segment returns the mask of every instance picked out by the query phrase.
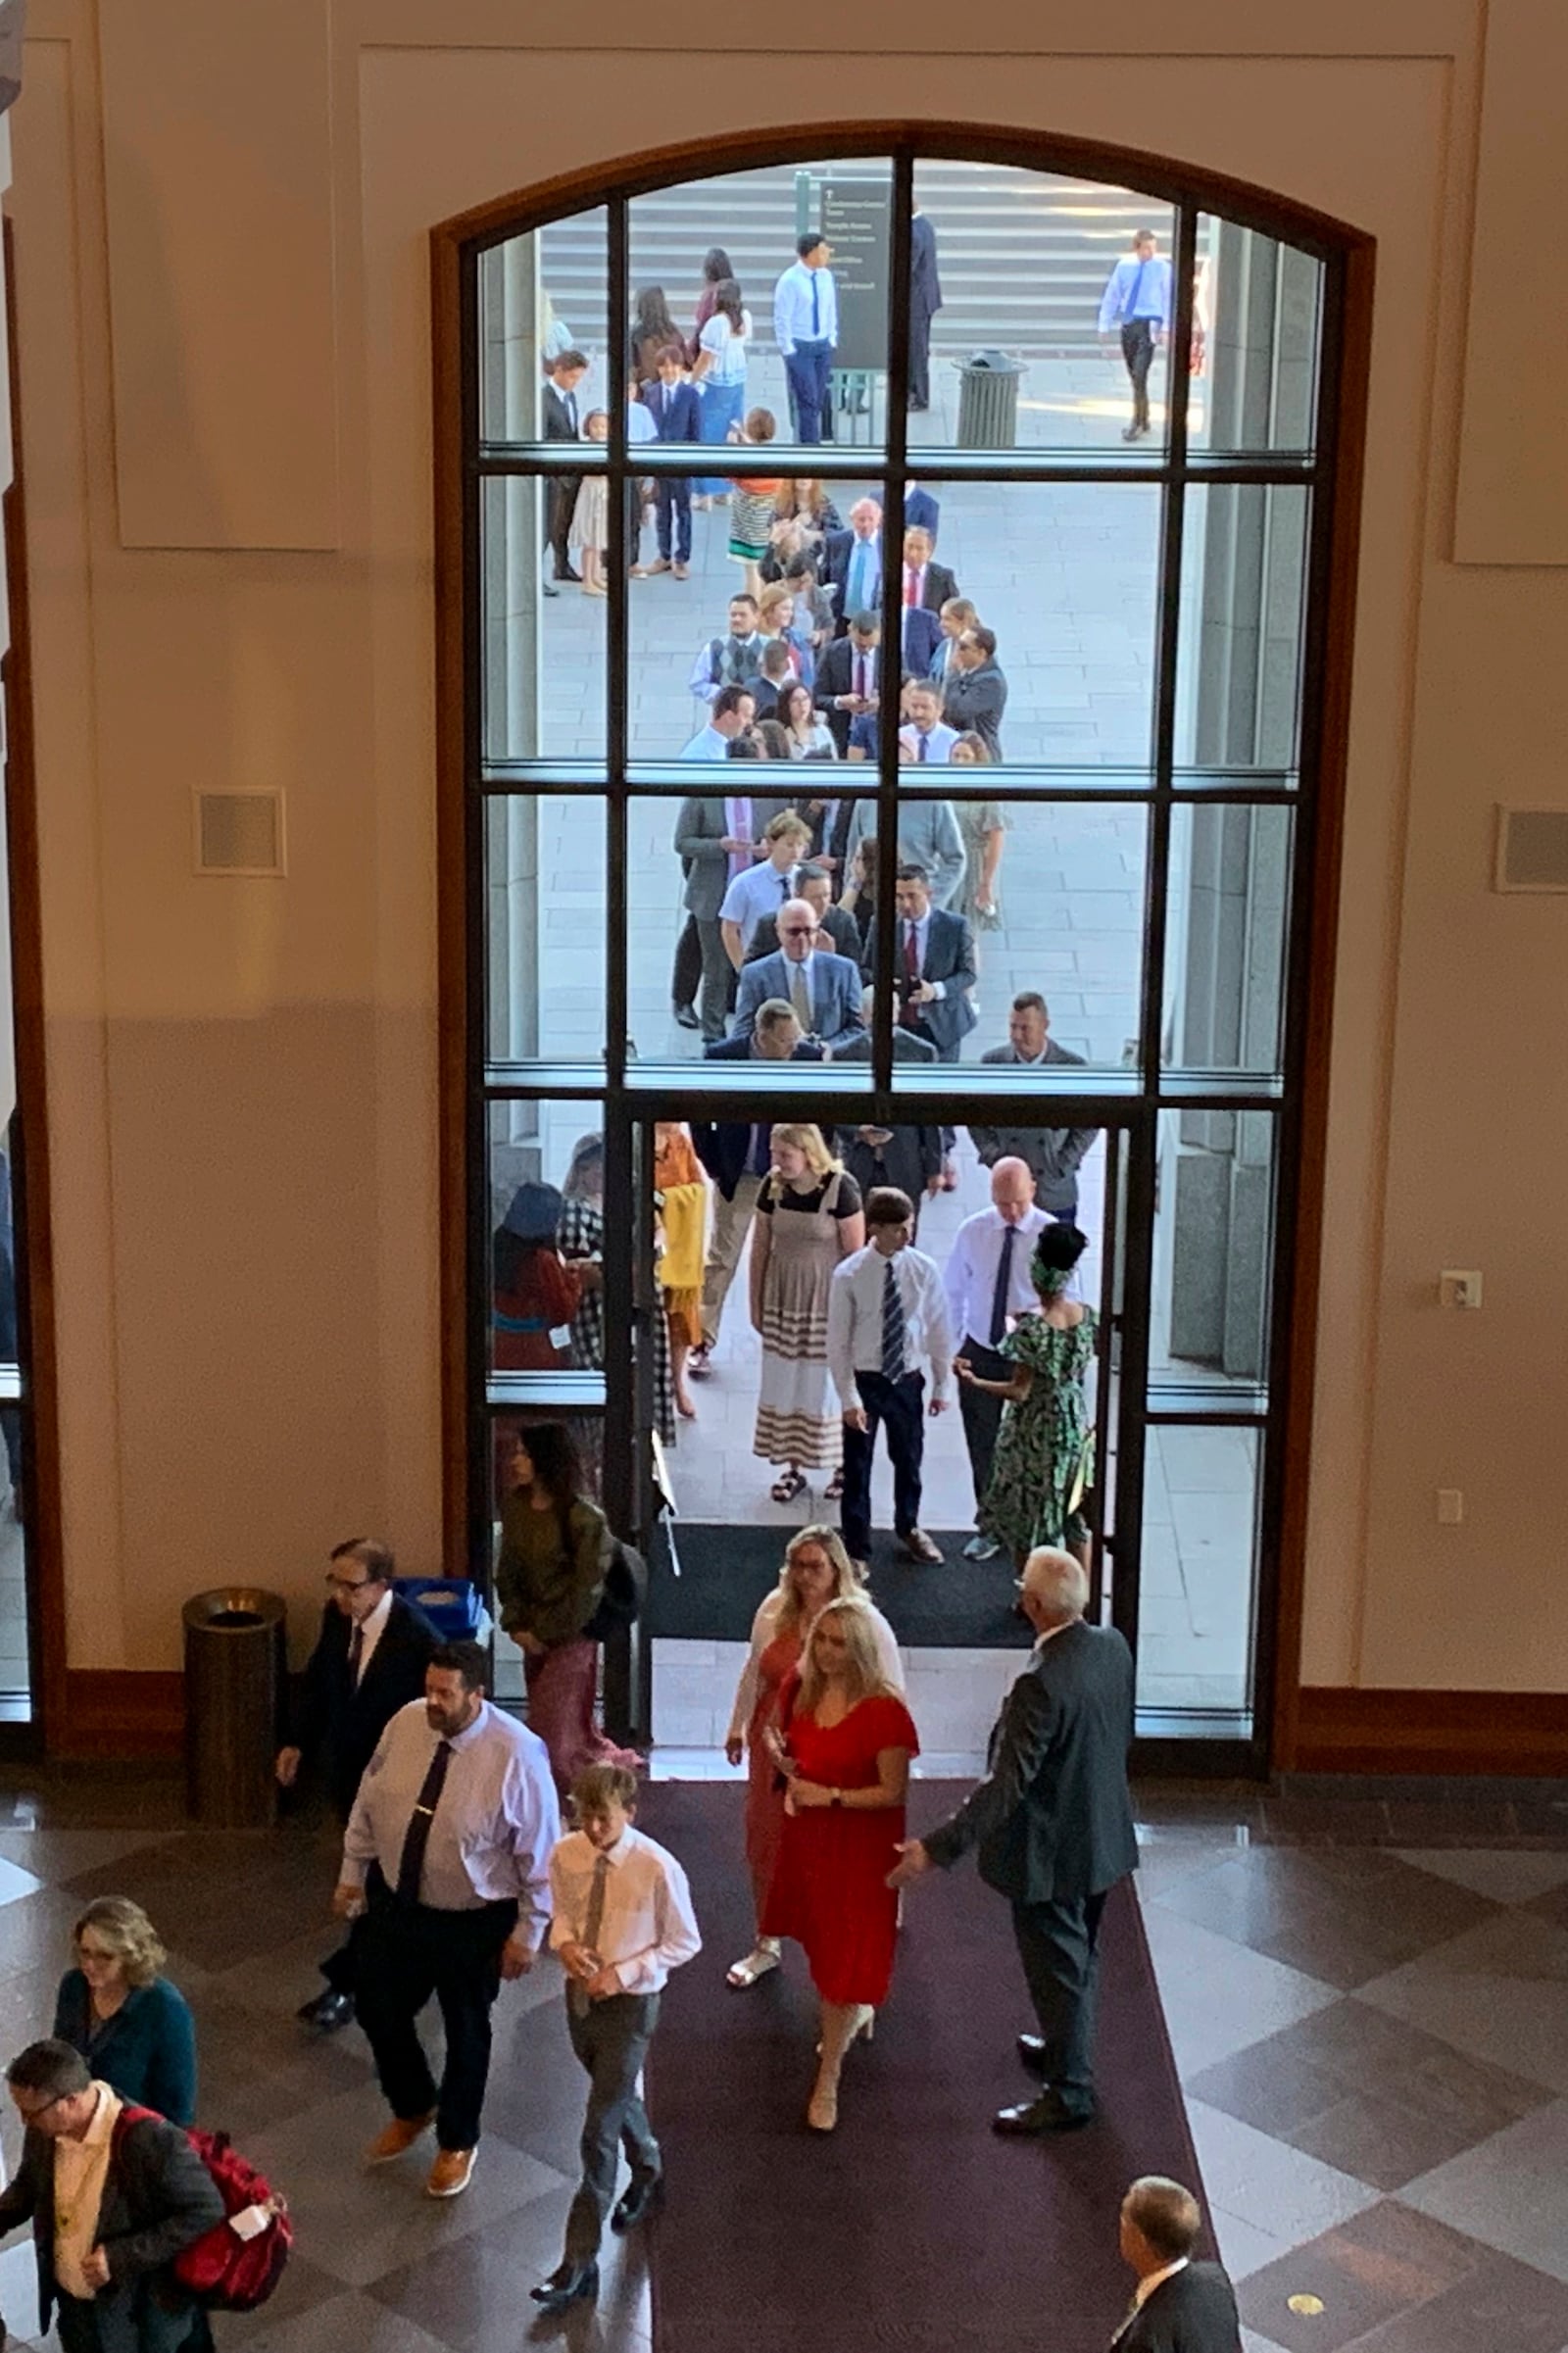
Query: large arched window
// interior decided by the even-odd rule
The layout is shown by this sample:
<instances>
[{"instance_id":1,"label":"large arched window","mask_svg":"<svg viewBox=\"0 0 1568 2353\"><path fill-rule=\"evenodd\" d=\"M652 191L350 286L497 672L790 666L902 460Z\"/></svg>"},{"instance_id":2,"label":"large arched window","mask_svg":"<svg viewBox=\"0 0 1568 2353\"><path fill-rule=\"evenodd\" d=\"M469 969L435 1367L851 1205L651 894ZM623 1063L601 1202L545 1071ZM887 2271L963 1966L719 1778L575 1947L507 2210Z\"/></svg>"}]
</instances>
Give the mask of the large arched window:
<instances>
[{"instance_id":1,"label":"large arched window","mask_svg":"<svg viewBox=\"0 0 1568 2353\"><path fill-rule=\"evenodd\" d=\"M437 232L451 1519L476 1565L490 1557L497 1434L530 1413L574 1416L620 1522L651 1539L662 1490L674 1495L683 1631L724 1563L821 1508L828 1467L806 1456L804 1493L776 1500L755 1415L760 1372L744 1283L664 1316L652 1203L657 1122L687 1123L725 1167L712 1201L720 1261L743 1242L769 1124L814 1122L856 1168L922 1191L919 1247L946 1265L1004 1155L1027 1162L1042 1209L1090 1236L1077 1284L1099 1326L1088 1394L1098 1463L1085 1498L1101 1608L1137 1646L1142 1732L1237 1762L1266 1757L1284 1575L1299 1536L1307 1286L1324 983L1310 979L1312 929L1329 915L1344 633L1333 609L1348 510L1342 423L1352 235L1254 195L1134 159L932 129L654 160L611 185L541 191ZM794 1008L827 1058L772 1060L750 1049L755 930L801 891L799 841L763 871L766 819L798 811L829 883L817 940L859 966L853 1007L824 966ZM966 1557L986 1440L956 1414L930 1430L923 1510L964 1609L995 1566ZM691 1422L669 1409L667 1336L686 1311L715 1344ZM535 1245L566 1191L566 1243L603 1262L587 1293ZM899 869L918 865L940 923L911 933ZM799 724L793 746L762 720L780 697ZM969 1343L1002 1334L971 1299Z\"/></svg>"}]
</instances>

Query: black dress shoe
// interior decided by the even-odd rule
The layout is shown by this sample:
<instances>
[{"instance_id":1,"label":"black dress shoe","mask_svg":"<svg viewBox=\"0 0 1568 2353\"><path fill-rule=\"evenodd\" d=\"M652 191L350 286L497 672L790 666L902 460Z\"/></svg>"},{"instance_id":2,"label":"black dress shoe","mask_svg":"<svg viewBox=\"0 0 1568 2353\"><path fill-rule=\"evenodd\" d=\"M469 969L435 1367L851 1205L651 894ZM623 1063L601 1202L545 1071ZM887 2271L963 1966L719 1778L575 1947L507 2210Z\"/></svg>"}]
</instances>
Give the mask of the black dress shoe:
<instances>
[{"instance_id":1,"label":"black dress shoe","mask_svg":"<svg viewBox=\"0 0 1568 2353\"><path fill-rule=\"evenodd\" d=\"M541 594L547 598L557 598L561 592L552 582L542 582L541 587Z\"/></svg>"},{"instance_id":2,"label":"black dress shoe","mask_svg":"<svg viewBox=\"0 0 1568 2353\"><path fill-rule=\"evenodd\" d=\"M530 2295L545 2314L554 2315L566 2311L574 2302L598 2298L599 2273L597 2261L584 2265L563 2263L547 2280L530 2290Z\"/></svg>"},{"instance_id":3,"label":"black dress shoe","mask_svg":"<svg viewBox=\"0 0 1568 2353\"><path fill-rule=\"evenodd\" d=\"M673 1016L676 1023L684 1029L695 1030L700 1027L700 1018L694 1006L687 1005L673 1007Z\"/></svg>"},{"instance_id":4,"label":"black dress shoe","mask_svg":"<svg viewBox=\"0 0 1568 2353\"><path fill-rule=\"evenodd\" d=\"M1053 2093L1047 2092L1032 2102L1005 2107L996 2113L993 2122L995 2131L1005 2136L1034 2136L1074 2131L1087 2126L1094 2121L1095 2109L1068 2108Z\"/></svg>"},{"instance_id":5,"label":"black dress shoe","mask_svg":"<svg viewBox=\"0 0 1568 2353\"><path fill-rule=\"evenodd\" d=\"M1043 2082L1049 2082L1047 2070L1047 2048L1043 2037L1035 2034L1023 2033L1017 2036L1017 2050L1018 2056L1025 2069Z\"/></svg>"},{"instance_id":6,"label":"black dress shoe","mask_svg":"<svg viewBox=\"0 0 1568 2353\"><path fill-rule=\"evenodd\" d=\"M581 584L582 575L568 565L564 568L558 568L555 574L555 579L558 584L563 583Z\"/></svg>"},{"instance_id":7,"label":"black dress shoe","mask_svg":"<svg viewBox=\"0 0 1568 2353\"><path fill-rule=\"evenodd\" d=\"M664 2200L664 2179L661 2173L634 2178L614 2208L612 2218L612 2228L618 2232L630 2230L662 2207Z\"/></svg>"},{"instance_id":8,"label":"black dress shoe","mask_svg":"<svg viewBox=\"0 0 1568 2353\"><path fill-rule=\"evenodd\" d=\"M355 2005L352 1995L329 1988L301 2006L296 2014L299 2020L321 2034L331 2034L351 2024L355 2017Z\"/></svg>"}]
</instances>

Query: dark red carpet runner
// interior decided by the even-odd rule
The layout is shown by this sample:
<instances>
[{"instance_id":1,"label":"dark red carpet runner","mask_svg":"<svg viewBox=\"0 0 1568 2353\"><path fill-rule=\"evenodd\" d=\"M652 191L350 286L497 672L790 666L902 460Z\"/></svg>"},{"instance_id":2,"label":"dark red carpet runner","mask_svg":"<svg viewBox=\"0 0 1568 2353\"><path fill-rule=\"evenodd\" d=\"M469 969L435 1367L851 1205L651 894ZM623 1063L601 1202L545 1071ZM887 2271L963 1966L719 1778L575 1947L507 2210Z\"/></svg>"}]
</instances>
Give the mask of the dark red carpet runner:
<instances>
[{"instance_id":1,"label":"dark red carpet runner","mask_svg":"<svg viewBox=\"0 0 1568 2353\"><path fill-rule=\"evenodd\" d=\"M1107 1908L1102 1958L1098 2122L1083 2132L1045 2143L1002 2142L989 2128L993 2110L1031 2093L1013 2051L1015 2033L1031 2024L1004 1905L965 1863L911 1891L893 1989L870 2048L856 2047L845 2064L838 2132L819 2138L803 2124L812 2074L814 2001L801 1952L787 1947L785 1967L744 1993L725 1987L723 1970L753 1942L738 1787L694 1783L651 1786L641 1812L642 1825L678 1854L690 1873L706 1950L670 1982L651 2060L650 2106L665 2154L669 2203L651 2232L657 2353L846 2353L860 2345L1013 2353L1102 2353L1125 2309L1131 2281L1117 2255L1117 2208L1128 2181L1151 2171L1201 2187L1135 1898L1122 1888ZM914 1786L912 1827L942 1819L959 1792L943 1784Z\"/></svg>"}]
</instances>

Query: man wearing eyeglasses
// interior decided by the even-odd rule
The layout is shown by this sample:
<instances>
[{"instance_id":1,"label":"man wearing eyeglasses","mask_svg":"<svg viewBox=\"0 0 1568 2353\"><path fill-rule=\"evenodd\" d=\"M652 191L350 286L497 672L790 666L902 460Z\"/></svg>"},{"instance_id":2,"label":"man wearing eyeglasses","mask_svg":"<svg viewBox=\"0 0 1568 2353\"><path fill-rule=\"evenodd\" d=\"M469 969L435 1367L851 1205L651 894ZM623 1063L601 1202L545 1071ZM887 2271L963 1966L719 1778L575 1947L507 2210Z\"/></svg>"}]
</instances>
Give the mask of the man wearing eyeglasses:
<instances>
[{"instance_id":1,"label":"man wearing eyeglasses","mask_svg":"<svg viewBox=\"0 0 1568 2353\"><path fill-rule=\"evenodd\" d=\"M750 1037L760 1005L770 1000L781 1000L795 1011L805 1038L820 1043L829 1054L843 1049L863 1032L860 973L855 961L819 947L820 929L816 912L808 901L794 898L785 903L778 913L779 952L742 966L731 1035L737 1038Z\"/></svg>"},{"instance_id":2,"label":"man wearing eyeglasses","mask_svg":"<svg viewBox=\"0 0 1568 2353\"><path fill-rule=\"evenodd\" d=\"M31 2044L10 2063L6 2082L26 2132L18 2176L0 2196L0 2235L30 2219L35 2242L41 2334L48 2331L53 2313L63 2353L168 2353L211 2342L191 2298L172 2276L173 2257L225 2221L222 2197L184 2131L148 2112L122 2126L122 2101L71 2045L51 2038Z\"/></svg>"},{"instance_id":3,"label":"man wearing eyeglasses","mask_svg":"<svg viewBox=\"0 0 1568 2353\"><path fill-rule=\"evenodd\" d=\"M389 1546L358 1537L335 1546L329 1557L327 1593L318 1639L303 1678L291 1743L278 1752L275 1774L281 1787L293 1787L303 1762L320 1760L328 1796L341 1821L346 1824L365 1771L388 1723L405 1705L423 1696L425 1670L439 1638L424 1614L393 1592L395 1561ZM321 1965L327 1988L299 2009L300 2020L319 2034L331 2034L352 2021L361 1936L356 1922L345 1943Z\"/></svg>"}]
</instances>

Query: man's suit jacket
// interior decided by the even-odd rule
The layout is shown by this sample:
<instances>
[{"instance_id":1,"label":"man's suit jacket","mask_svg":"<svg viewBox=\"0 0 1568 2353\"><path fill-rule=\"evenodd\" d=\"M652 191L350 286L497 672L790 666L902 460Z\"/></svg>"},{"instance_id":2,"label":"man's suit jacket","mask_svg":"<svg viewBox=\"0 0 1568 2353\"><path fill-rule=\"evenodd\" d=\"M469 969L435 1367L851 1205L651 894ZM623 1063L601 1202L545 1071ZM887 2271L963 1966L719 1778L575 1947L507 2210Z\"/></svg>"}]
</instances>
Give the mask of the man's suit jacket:
<instances>
[{"instance_id":1,"label":"man's suit jacket","mask_svg":"<svg viewBox=\"0 0 1568 2353\"><path fill-rule=\"evenodd\" d=\"M994 760L1002 760L1001 725L1007 699L1007 683L1001 667L993 662L988 662L967 672L954 662L941 681L944 700L944 720L959 731L971 730L982 737Z\"/></svg>"},{"instance_id":2,"label":"man's suit jacket","mask_svg":"<svg viewBox=\"0 0 1568 2353\"><path fill-rule=\"evenodd\" d=\"M348 1658L353 1626L331 1600L324 1606L318 1641L302 1679L297 1719L296 1743L308 1757L320 1757L331 1802L346 1820L364 1773L390 1718L413 1700L423 1698L426 1666L439 1639L429 1621L412 1604L394 1593L385 1626L357 1687L350 1683Z\"/></svg>"},{"instance_id":3,"label":"man's suit jacket","mask_svg":"<svg viewBox=\"0 0 1568 2353\"><path fill-rule=\"evenodd\" d=\"M951 568L933 559L925 566L925 577L920 604L935 614L943 604L958 595L955 573ZM898 586L902 605L903 570L901 565Z\"/></svg>"},{"instance_id":4,"label":"man's suit jacket","mask_svg":"<svg viewBox=\"0 0 1568 2353\"><path fill-rule=\"evenodd\" d=\"M933 907L930 915L920 977L947 984L947 995L919 1007L919 1025L910 1024L914 1036L929 1039L941 1060L956 1060L962 1040L977 1024L971 994L977 978L973 934L966 919ZM865 940L865 969L874 972L877 929L874 917ZM895 952L896 981L903 987L903 928L900 921Z\"/></svg>"},{"instance_id":5,"label":"man's suit jacket","mask_svg":"<svg viewBox=\"0 0 1568 2353\"><path fill-rule=\"evenodd\" d=\"M849 608L849 584L854 552L858 543L852 527L825 535L822 553L821 583L835 592L835 633L842 638L855 614ZM879 577L876 595L868 600L872 610L879 610L883 585L880 575L885 565L883 536L880 529L868 544L877 551Z\"/></svg>"},{"instance_id":6,"label":"man's suit jacket","mask_svg":"<svg viewBox=\"0 0 1568 2353\"><path fill-rule=\"evenodd\" d=\"M110 2284L95 2295L92 2306L100 2353L173 2353L189 2336L194 2300L176 2283L170 2267L177 2254L225 2219L221 2196L182 2129L151 2116L125 2127L114 2143L100 2207L96 2240L110 2264ZM55 2264L55 2143L34 2131L26 2132L17 2177L0 2196L0 2233L30 2218L34 2236L41 2327L46 2332L57 2298Z\"/></svg>"},{"instance_id":7,"label":"man's suit jacket","mask_svg":"<svg viewBox=\"0 0 1568 2353\"><path fill-rule=\"evenodd\" d=\"M933 1063L939 1058L934 1044L896 1024L893 1033L893 1057L896 1062ZM869 1061L871 1057L871 1035L865 1030L858 1039L853 1040L833 1056L836 1061Z\"/></svg>"},{"instance_id":8,"label":"man's suit jacket","mask_svg":"<svg viewBox=\"0 0 1568 2353\"><path fill-rule=\"evenodd\" d=\"M923 681L929 678L931 665L943 637L938 613L927 606L904 609L902 615L902 645L903 668L906 676Z\"/></svg>"},{"instance_id":9,"label":"man's suit jacket","mask_svg":"<svg viewBox=\"0 0 1568 2353\"><path fill-rule=\"evenodd\" d=\"M542 408L544 438L548 441L577 442L580 438L579 427L573 423L566 401L552 381L546 379L543 386Z\"/></svg>"},{"instance_id":10,"label":"man's suit jacket","mask_svg":"<svg viewBox=\"0 0 1568 2353\"><path fill-rule=\"evenodd\" d=\"M905 528L923 528L928 532L934 549L937 544L940 515L940 503L932 494L920 487L912 485L906 488L905 500Z\"/></svg>"},{"instance_id":11,"label":"man's suit jacket","mask_svg":"<svg viewBox=\"0 0 1568 2353\"><path fill-rule=\"evenodd\" d=\"M899 1125L889 1130L887 1143L874 1147L860 1138L858 1127L838 1127L835 1131L835 1149L864 1197L874 1187L890 1186L906 1193L918 1216L928 1179L940 1173L943 1163L942 1130L938 1127Z\"/></svg>"},{"instance_id":12,"label":"man's suit jacket","mask_svg":"<svg viewBox=\"0 0 1568 2353\"><path fill-rule=\"evenodd\" d=\"M914 214L910 222L910 315L927 326L932 314L944 306L937 265L936 238L933 223L922 214Z\"/></svg>"},{"instance_id":13,"label":"man's suit jacket","mask_svg":"<svg viewBox=\"0 0 1568 2353\"><path fill-rule=\"evenodd\" d=\"M690 1132L697 1156L726 1201L732 1201L744 1169L752 1135L751 1125L743 1122L706 1123L690 1122ZM710 1043L705 1049L705 1059L743 1061L753 1059L751 1039L734 1038ZM804 1039L797 1046L791 1058L800 1061L819 1061L822 1057L821 1046Z\"/></svg>"},{"instance_id":14,"label":"man's suit jacket","mask_svg":"<svg viewBox=\"0 0 1568 2353\"><path fill-rule=\"evenodd\" d=\"M1068 1217L1077 1207L1078 1167L1100 1132L1095 1128L1078 1129L1034 1127L1020 1129L971 1125L969 1133L983 1166L991 1167L1004 1155L1024 1158L1035 1178L1036 1203L1054 1217ZM1083 1057L1048 1039L1046 1060L1049 1066L1084 1066ZM984 1053L980 1058L987 1065L1022 1064L1022 1059L1010 1043Z\"/></svg>"},{"instance_id":15,"label":"man's suit jacket","mask_svg":"<svg viewBox=\"0 0 1568 2353\"><path fill-rule=\"evenodd\" d=\"M700 400L697 387L683 382L667 389L660 380L643 386L640 397L654 418L657 438L662 443L699 442L701 438Z\"/></svg>"},{"instance_id":16,"label":"man's suit jacket","mask_svg":"<svg viewBox=\"0 0 1568 2353\"><path fill-rule=\"evenodd\" d=\"M821 929L830 943L834 953L858 963L860 957L859 934L854 916L846 909L830 905L821 919ZM743 966L779 952L777 916L770 914L763 917L754 934Z\"/></svg>"},{"instance_id":17,"label":"man's suit jacket","mask_svg":"<svg viewBox=\"0 0 1568 2353\"><path fill-rule=\"evenodd\" d=\"M716 920L730 880L728 855L719 845L730 835L725 798L693 795L683 801L674 826L673 847L682 860L686 881L682 904L699 920ZM766 824L789 805L785 800L752 797L752 832L759 840ZM737 769L744 780L746 770Z\"/></svg>"},{"instance_id":18,"label":"man's suit jacket","mask_svg":"<svg viewBox=\"0 0 1568 2353\"><path fill-rule=\"evenodd\" d=\"M1102 1893L1137 1867L1137 1848L1127 1779L1127 1753L1134 1732L1134 1671L1131 1653L1121 1633L1079 1620L1041 1642L1007 1696L990 1742L988 1774L954 1816L922 1841L932 1860L947 1867L973 1846L983 1880L1014 1903L1071 1902Z\"/></svg>"},{"instance_id":19,"label":"man's suit jacket","mask_svg":"<svg viewBox=\"0 0 1568 2353\"><path fill-rule=\"evenodd\" d=\"M853 713L832 708L832 698L855 693L855 650L846 635L840 634L823 650L818 662L814 690L817 705L822 711L842 761L848 749ZM880 693L881 646L876 651L876 692Z\"/></svg>"},{"instance_id":20,"label":"man's suit jacket","mask_svg":"<svg viewBox=\"0 0 1568 2353\"><path fill-rule=\"evenodd\" d=\"M858 966L847 957L819 950L813 953L812 992L813 1035L835 1053L864 1029L860 1006L863 984ZM794 966L781 952L742 967L731 1033L732 1039L750 1039L759 1005L770 998L790 1002Z\"/></svg>"},{"instance_id":21,"label":"man's suit jacket","mask_svg":"<svg viewBox=\"0 0 1568 2353\"><path fill-rule=\"evenodd\" d=\"M1114 2353L1240 2353L1241 2340L1238 2308L1231 2281L1217 2262L1194 2262L1159 2284L1113 2341Z\"/></svg>"}]
</instances>

